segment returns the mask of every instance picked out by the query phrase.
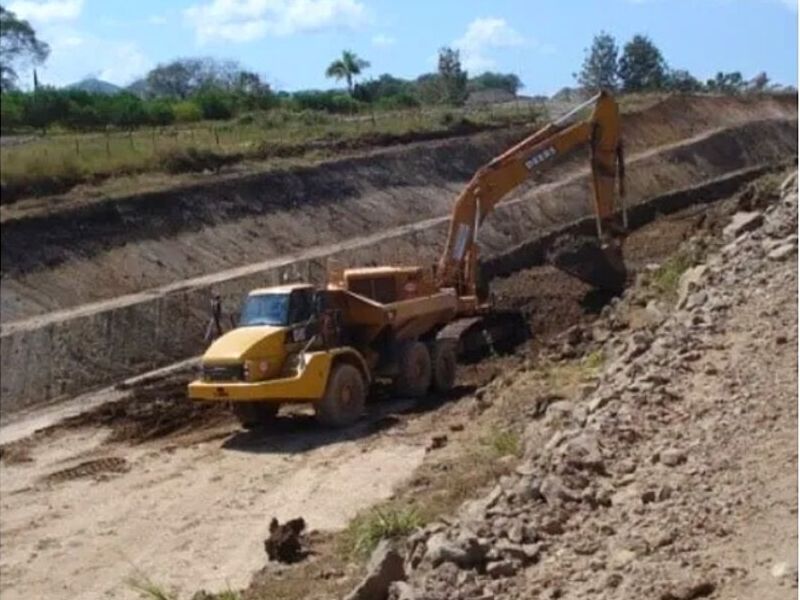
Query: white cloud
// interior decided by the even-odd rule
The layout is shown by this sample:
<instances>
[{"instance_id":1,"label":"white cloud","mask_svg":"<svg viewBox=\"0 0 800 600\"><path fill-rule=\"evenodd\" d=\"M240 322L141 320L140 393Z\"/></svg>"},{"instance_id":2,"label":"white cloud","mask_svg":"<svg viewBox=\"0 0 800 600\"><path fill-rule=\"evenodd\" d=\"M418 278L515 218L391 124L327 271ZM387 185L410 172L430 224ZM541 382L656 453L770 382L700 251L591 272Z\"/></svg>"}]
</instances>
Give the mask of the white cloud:
<instances>
[{"instance_id":1,"label":"white cloud","mask_svg":"<svg viewBox=\"0 0 800 600\"><path fill-rule=\"evenodd\" d=\"M159 15L153 15L148 18L148 23L152 25L159 26L167 24L168 20L165 16Z\"/></svg>"},{"instance_id":2,"label":"white cloud","mask_svg":"<svg viewBox=\"0 0 800 600\"><path fill-rule=\"evenodd\" d=\"M492 49L525 45L528 41L507 23L505 19L494 17L477 18L470 23L465 33L453 43L454 47L460 50L462 63L465 69L475 72L493 68L496 63L488 54Z\"/></svg>"},{"instance_id":3,"label":"white cloud","mask_svg":"<svg viewBox=\"0 0 800 600\"><path fill-rule=\"evenodd\" d=\"M46 63L38 69L41 82L50 85L63 86L79 81L89 74L118 85L127 85L135 79L144 75L153 66L153 62L134 41L103 38L83 34L69 28L64 28L56 35L48 38L51 42L51 53Z\"/></svg>"},{"instance_id":4,"label":"white cloud","mask_svg":"<svg viewBox=\"0 0 800 600\"><path fill-rule=\"evenodd\" d=\"M380 33L373 36L371 41L374 46L381 47L386 47L394 45L396 43L396 39L394 37L384 34Z\"/></svg>"},{"instance_id":5,"label":"white cloud","mask_svg":"<svg viewBox=\"0 0 800 600\"><path fill-rule=\"evenodd\" d=\"M798 10L798 0L779 0L782 4L791 10L796 11Z\"/></svg>"},{"instance_id":6,"label":"white cloud","mask_svg":"<svg viewBox=\"0 0 800 600\"><path fill-rule=\"evenodd\" d=\"M99 75L100 79L119 85L126 85L132 82L135 78L143 76L153 64L144 54L135 42L104 42L109 47L103 61L105 66L101 68Z\"/></svg>"},{"instance_id":7,"label":"white cloud","mask_svg":"<svg viewBox=\"0 0 800 600\"><path fill-rule=\"evenodd\" d=\"M366 9L360 0L213 0L205 4L193 5L184 10L184 17L188 24L194 28L197 39L202 44L216 39L237 42L245 42L260 38L268 34L280 36L337 27L354 28L366 20Z\"/></svg>"},{"instance_id":8,"label":"white cloud","mask_svg":"<svg viewBox=\"0 0 800 600\"><path fill-rule=\"evenodd\" d=\"M18 17L40 23L44 23L62 20L72 20L78 17L83 9L84 0L48 0L44 1L22 0L18 0L8 5L8 10L14 12Z\"/></svg>"}]
</instances>

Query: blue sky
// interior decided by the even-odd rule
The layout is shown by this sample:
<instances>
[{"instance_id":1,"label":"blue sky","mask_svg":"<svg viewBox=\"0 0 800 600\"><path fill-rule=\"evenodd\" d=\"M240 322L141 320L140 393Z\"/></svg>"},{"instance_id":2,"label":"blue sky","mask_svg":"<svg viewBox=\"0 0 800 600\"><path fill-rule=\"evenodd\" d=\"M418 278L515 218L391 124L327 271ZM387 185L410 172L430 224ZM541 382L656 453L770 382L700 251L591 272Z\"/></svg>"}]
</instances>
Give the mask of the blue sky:
<instances>
[{"instance_id":1,"label":"blue sky","mask_svg":"<svg viewBox=\"0 0 800 600\"><path fill-rule=\"evenodd\" d=\"M39 71L41 81L61 86L91 75L119 84L127 84L157 64L177 57L204 56L233 59L263 75L276 88L289 90L333 85L323 76L326 65L346 47L373 63L366 76L387 72L407 78L435 69L437 49L446 44L460 49L465 67L474 74L487 69L518 73L528 94L551 93L574 82L572 74L577 71L594 34L604 29L615 36L620 46L635 33L646 33L657 43L671 67L686 69L704 80L719 70L741 70L747 79L764 69L775 82L797 85L797 0L170 0L5 0L4 6L29 20L53 50L46 66Z\"/></svg>"}]
</instances>

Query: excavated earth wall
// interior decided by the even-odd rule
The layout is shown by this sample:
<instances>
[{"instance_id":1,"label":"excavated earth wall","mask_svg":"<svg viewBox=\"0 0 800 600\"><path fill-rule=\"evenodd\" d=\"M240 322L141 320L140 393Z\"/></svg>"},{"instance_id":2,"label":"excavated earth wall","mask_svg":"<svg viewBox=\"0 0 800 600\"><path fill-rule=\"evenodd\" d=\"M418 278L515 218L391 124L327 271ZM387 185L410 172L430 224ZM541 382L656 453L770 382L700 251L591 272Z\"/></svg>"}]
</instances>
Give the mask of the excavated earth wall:
<instances>
[{"instance_id":1,"label":"excavated earth wall","mask_svg":"<svg viewBox=\"0 0 800 600\"><path fill-rule=\"evenodd\" d=\"M322 281L329 258L350 265L381 263L427 263L436 259L445 235L450 202L465 178L488 156L509 143L509 133L477 136L476 160L464 149L460 166L441 174L454 146L468 147L474 140L433 144L433 150L420 145L370 158L383 166L369 175L367 159L347 159L353 186L339 203L331 200L292 205L285 202L265 216L263 204L249 208L251 216L243 215L233 187L215 199L220 212L238 213L232 221L204 225L191 222L192 209L184 206L178 217L145 219L135 201L87 206L82 211L107 211L96 231L59 213L3 223L3 313L6 320L6 302L28 307L3 323L0 344L3 376L0 412L5 413L70 395L202 352L211 295L220 292L227 313L235 312L242 294L252 287L301 278ZM775 163L790 160L797 154L796 99L747 104L727 99L695 98L690 102L679 98L625 118L628 149L628 199L631 205L658 204L658 197L673 190L698 185L737 171L735 177L748 178ZM524 253L532 241L589 215L589 190L584 157L578 157L552 170L551 183L541 181L499 207L480 232L483 251L489 264L498 273L540 262L540 252ZM172 278L151 280L162 287L142 291L138 285L112 286L102 273L138 274L148 252L174 271ZM295 195L319 198L330 181L312 168L305 179L296 173ZM56 309L48 312L18 291L37 277L36 293L48 290ZM394 163L402 174L416 153L423 155L412 169L416 180L381 179ZM255 226L270 217L273 246L256 248L264 239L264 232L241 228L243 222ZM42 235L39 251L21 241L37 234L50 219L51 236ZM313 237L299 245L287 245L299 228ZM719 128L721 106L710 101L729 103L726 117L733 125ZM193 253L198 257L211 257L218 261L196 259L190 269L180 261ZM85 288L95 288L100 301L86 303ZM201 221L210 215L200 202L194 213ZM213 250L228 241L231 251L216 257ZM320 167L344 176L342 164ZM663 142L660 147L642 147L644 138ZM76 291L69 298L65 296L70 278ZM158 210L173 211L164 197ZM670 110L676 113L673 126L666 125ZM127 214L128 227L116 222ZM115 289L131 294L113 296ZM261 262L246 262L259 254ZM9 224L13 239L5 237ZM174 202L189 202L183 195Z\"/></svg>"}]
</instances>

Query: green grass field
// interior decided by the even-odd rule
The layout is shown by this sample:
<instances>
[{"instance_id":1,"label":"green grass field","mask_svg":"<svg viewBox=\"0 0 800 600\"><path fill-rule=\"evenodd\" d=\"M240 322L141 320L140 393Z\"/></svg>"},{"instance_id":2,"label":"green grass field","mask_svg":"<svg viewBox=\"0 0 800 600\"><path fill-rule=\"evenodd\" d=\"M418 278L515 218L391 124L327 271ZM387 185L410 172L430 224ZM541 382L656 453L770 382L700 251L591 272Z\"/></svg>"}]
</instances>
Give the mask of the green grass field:
<instances>
[{"instance_id":1,"label":"green grass field","mask_svg":"<svg viewBox=\"0 0 800 600\"><path fill-rule=\"evenodd\" d=\"M473 109L440 107L344 116L309 111L298 113L278 110L249 114L229 122L205 122L189 125L133 130L83 133L52 132L21 144L0 148L4 202L12 202L20 198L64 192L78 184L97 182L117 176L154 172L174 173L217 169L224 165L246 160L262 161L277 157L324 156L326 147L337 152L349 142L354 149L390 144L393 138L413 140L415 136L457 133L466 127L476 130L509 124L538 122L545 115L541 105L517 103L510 105Z\"/></svg>"}]
</instances>

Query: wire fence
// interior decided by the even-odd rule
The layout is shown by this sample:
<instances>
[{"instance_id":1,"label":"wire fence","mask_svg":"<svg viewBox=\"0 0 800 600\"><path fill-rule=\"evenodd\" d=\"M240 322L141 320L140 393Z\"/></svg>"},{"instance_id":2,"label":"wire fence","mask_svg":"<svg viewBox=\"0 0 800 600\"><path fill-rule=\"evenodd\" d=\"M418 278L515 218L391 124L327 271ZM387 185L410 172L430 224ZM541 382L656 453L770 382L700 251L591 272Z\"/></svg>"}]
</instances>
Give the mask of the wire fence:
<instances>
[{"instance_id":1,"label":"wire fence","mask_svg":"<svg viewBox=\"0 0 800 600\"><path fill-rule=\"evenodd\" d=\"M272 147L351 139L372 133L383 134L403 134L428 131L446 130L466 120L475 125L538 121L547 114L543 104L527 101L457 107L428 107L391 111L376 111L346 115L334 115L313 111L293 112L276 110L250 114L228 122L203 122L122 130L109 128L103 131L85 132L54 131L43 134L27 135L22 143L4 143L1 150L4 182L15 178L70 174L74 176L157 170L163 155L192 148L210 150L222 155L253 156Z\"/></svg>"}]
</instances>

